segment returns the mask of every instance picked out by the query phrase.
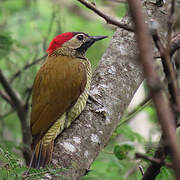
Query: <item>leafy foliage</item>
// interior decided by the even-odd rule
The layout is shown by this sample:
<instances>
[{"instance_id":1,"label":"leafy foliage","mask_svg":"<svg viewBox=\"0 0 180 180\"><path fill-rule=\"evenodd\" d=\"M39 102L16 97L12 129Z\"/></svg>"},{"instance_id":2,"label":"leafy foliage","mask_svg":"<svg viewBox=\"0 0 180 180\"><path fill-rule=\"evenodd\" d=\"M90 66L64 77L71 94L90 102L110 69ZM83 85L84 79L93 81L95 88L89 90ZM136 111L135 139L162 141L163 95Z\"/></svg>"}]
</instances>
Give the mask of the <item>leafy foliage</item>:
<instances>
[{"instance_id":1,"label":"leafy foliage","mask_svg":"<svg viewBox=\"0 0 180 180\"><path fill-rule=\"evenodd\" d=\"M8 78L11 79L15 73L25 65L31 63L38 58L42 57L44 55L49 43L53 37L62 32L69 31L83 31L93 35L107 35L112 36L114 30L108 28L99 20L87 21L86 17L78 15L82 12L85 13L87 9L82 10L79 3L72 1L69 7L69 3L63 2L64 6L62 7L58 4L52 2L48 0L33 1L15 0L5 0L0 3L0 24L2 31L0 34L0 67ZM0 122L0 139L5 139L20 142L21 136L19 121L15 113L11 113L11 115L5 116ZM27 96L26 90L31 87L36 73L43 61L42 60L39 64L35 65L28 69L23 71L23 74L14 80L12 84L18 93L25 100ZM94 68L95 67L107 46L109 40L105 40L96 44L90 50L87 55L92 62ZM10 110L10 106L1 99L0 108L0 114L6 114ZM68 8L72 8L76 6L79 12L69 11ZM87 16L91 18L91 14ZM100 49L97 52L96 49ZM6 137L6 133L9 135Z\"/></svg>"},{"instance_id":2,"label":"leafy foliage","mask_svg":"<svg viewBox=\"0 0 180 180\"><path fill-rule=\"evenodd\" d=\"M127 144L115 145L114 148L114 152L113 152L116 157L120 160L126 159L128 152L132 151L133 149L134 151L134 146L132 144L128 144L126 143Z\"/></svg>"},{"instance_id":3,"label":"leafy foliage","mask_svg":"<svg viewBox=\"0 0 180 180\"><path fill-rule=\"evenodd\" d=\"M49 43L54 36L66 31L82 31L90 34L91 35L108 35L110 38L115 30L108 27L101 21L96 18L91 19L91 12L86 16L87 9L83 7L75 1L71 1L70 4L66 1L61 1L62 5L57 2L53 2L49 0L40 0L36 1L30 0L26 1L22 0L4 0L0 2L0 25L1 29L0 36L0 68L8 79L12 79L15 74L26 65L31 63L45 54ZM24 145L20 142L22 141L21 126L17 114L13 112L11 114L11 106L0 98L0 118L0 135L0 142L1 146L0 157L0 179L20 179L23 174L27 169L24 164L23 158L21 150ZM41 62L23 71L21 75L14 79L14 80L11 84L19 96L26 101L27 95L27 89L31 87L35 76L43 60ZM87 55L94 67L96 66L105 49L107 46L109 40L105 40L96 44L90 50ZM30 170L30 175L27 179L36 179L41 176L42 176L47 172L58 175L58 169L54 170L51 167L50 169ZM90 17L90 21L86 19ZM2 90L1 84L0 86L0 90Z\"/></svg>"},{"instance_id":4,"label":"leafy foliage","mask_svg":"<svg viewBox=\"0 0 180 180\"><path fill-rule=\"evenodd\" d=\"M174 180L175 179L174 172L173 173L172 169L164 167L163 168L162 166L161 171L158 175L156 179L157 180Z\"/></svg>"},{"instance_id":5,"label":"leafy foliage","mask_svg":"<svg viewBox=\"0 0 180 180\"><path fill-rule=\"evenodd\" d=\"M24 178L27 180L35 180L40 178L46 175L47 173L53 175L57 177L63 177L63 178L68 180L68 178L66 177L64 177L60 174L59 173L63 171L65 171L65 169L60 168L54 169L54 167L49 166L46 168L37 169L31 168L30 170L25 166L23 164L19 159L18 156L11 152L7 149L0 145L0 159L3 163L3 165L0 169L0 179L17 180ZM26 172L29 171L29 172L27 175Z\"/></svg>"},{"instance_id":6,"label":"leafy foliage","mask_svg":"<svg viewBox=\"0 0 180 180\"><path fill-rule=\"evenodd\" d=\"M11 49L13 42L13 41L9 33L1 32L0 35L0 60L3 56L4 57L8 54Z\"/></svg>"},{"instance_id":7,"label":"leafy foliage","mask_svg":"<svg viewBox=\"0 0 180 180\"><path fill-rule=\"evenodd\" d=\"M70 1L63 0L59 1L43 0L4 0L0 2L0 25L1 29L0 36L0 67L5 75L10 79L21 69L26 65L31 63L44 55L49 43L53 37L63 32L70 31L82 31L92 35L108 35L110 38L96 44L88 51L87 56L90 59L94 69L107 46L115 30L112 26L107 26L103 21L89 10L76 1ZM93 163L87 176L83 177L82 180L117 180L121 179L128 180L141 179L142 176L137 166L141 164L145 170L150 162L138 161L134 159L134 155L139 149L144 151L146 155L153 155L155 146L151 139L146 139L140 134L132 129L127 123L132 118L125 115L117 128L114 132L109 142L108 146L104 149ZM12 108L0 98L0 115L8 114L0 119L0 179L21 179L27 169L22 158L21 150L23 145L21 142L22 140L21 127L16 113L8 113ZM43 60L41 62L23 71L22 75L17 77L11 84L21 98L26 100L27 96L27 89L31 87L35 76ZM64 169L54 169L52 166L45 169L30 169L29 175L25 179L38 179L48 173L58 176ZM149 114L149 118L154 125L153 128L157 132L156 112L152 105L149 105L144 108L139 107L137 111L143 111ZM115 3L109 11L120 18L125 15L127 5ZM172 170L165 167L163 167L160 174L158 175L157 180L164 179L174 179ZM96 0L97 5L105 9L109 6L108 2L101 0Z\"/></svg>"}]
</instances>

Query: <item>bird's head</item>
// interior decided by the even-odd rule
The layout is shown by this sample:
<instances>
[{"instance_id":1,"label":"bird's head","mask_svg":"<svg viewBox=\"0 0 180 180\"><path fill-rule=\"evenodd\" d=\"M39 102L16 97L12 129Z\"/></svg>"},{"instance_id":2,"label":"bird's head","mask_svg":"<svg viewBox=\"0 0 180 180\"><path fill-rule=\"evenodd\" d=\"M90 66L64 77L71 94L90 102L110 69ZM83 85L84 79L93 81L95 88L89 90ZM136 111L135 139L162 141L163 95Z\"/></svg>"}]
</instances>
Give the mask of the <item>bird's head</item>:
<instances>
[{"instance_id":1,"label":"bird's head","mask_svg":"<svg viewBox=\"0 0 180 180\"><path fill-rule=\"evenodd\" d=\"M95 42L102 39L106 38L108 36L89 36L89 35L82 32L65 32L67 33L63 33L55 37L51 42L48 49L47 50L49 56L54 55L62 55L76 57L84 57L85 55L86 50Z\"/></svg>"}]
</instances>

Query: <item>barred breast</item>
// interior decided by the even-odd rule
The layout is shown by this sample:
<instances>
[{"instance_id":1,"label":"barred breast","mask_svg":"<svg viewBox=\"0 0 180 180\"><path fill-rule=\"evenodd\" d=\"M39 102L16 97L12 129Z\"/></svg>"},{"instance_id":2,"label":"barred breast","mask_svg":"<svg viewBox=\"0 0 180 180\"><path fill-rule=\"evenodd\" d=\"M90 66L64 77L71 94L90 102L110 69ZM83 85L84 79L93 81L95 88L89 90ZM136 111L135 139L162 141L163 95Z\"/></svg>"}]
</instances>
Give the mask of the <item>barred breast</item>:
<instances>
[{"instance_id":1,"label":"barred breast","mask_svg":"<svg viewBox=\"0 0 180 180\"><path fill-rule=\"evenodd\" d=\"M67 119L66 128L69 127L73 120L75 120L80 114L85 107L86 105L86 103L88 99L88 95L90 88L91 81L92 75L91 65L89 61L87 59L83 61L83 63L85 66L87 70L87 83L85 87L84 91L79 97L76 103L75 104L70 110L67 114Z\"/></svg>"},{"instance_id":2,"label":"barred breast","mask_svg":"<svg viewBox=\"0 0 180 180\"><path fill-rule=\"evenodd\" d=\"M43 141L43 145L47 145L61 133L64 128L68 128L74 120L78 117L85 107L88 99L88 95L90 88L91 81L92 75L91 65L89 61L86 58L84 61L83 59L83 64L84 64L87 70L87 82L84 91L79 97L77 101L73 107L69 110L69 112L64 113L52 126L47 132L43 138L42 141Z\"/></svg>"}]
</instances>

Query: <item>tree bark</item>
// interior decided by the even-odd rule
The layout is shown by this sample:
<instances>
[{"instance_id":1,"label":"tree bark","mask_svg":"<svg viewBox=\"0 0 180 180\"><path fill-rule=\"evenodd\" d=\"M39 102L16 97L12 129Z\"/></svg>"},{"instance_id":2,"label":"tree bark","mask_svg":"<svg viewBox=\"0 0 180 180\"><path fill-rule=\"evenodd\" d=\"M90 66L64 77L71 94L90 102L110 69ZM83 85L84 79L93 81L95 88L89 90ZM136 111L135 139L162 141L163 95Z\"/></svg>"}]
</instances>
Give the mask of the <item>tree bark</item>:
<instances>
[{"instance_id":1,"label":"tree bark","mask_svg":"<svg viewBox=\"0 0 180 180\"><path fill-rule=\"evenodd\" d=\"M52 164L57 167L70 168L62 173L62 174L74 180L78 180L84 175L85 175L91 164L95 159L100 151L105 147L114 130L119 122L123 113L126 109L143 79L143 75L140 67L137 62L138 52L134 33L118 28L114 35L93 76L90 93L101 103L99 104L95 102L88 103L85 109L77 119L73 122L71 126L62 133L56 140L53 155ZM166 16L159 11L154 5L149 5L145 4L145 9L148 13L147 17L152 18L159 22L161 35L164 36L166 28L165 20ZM129 24L131 20L126 16L123 20L123 22ZM52 179L51 174L42 179ZM54 176L53 179L57 179Z\"/></svg>"},{"instance_id":2,"label":"tree bark","mask_svg":"<svg viewBox=\"0 0 180 180\"><path fill-rule=\"evenodd\" d=\"M104 148L120 120L121 117L131 100L133 96L143 79L142 73L136 60L137 56L137 52L134 34L122 29L118 29L114 35L107 50L104 54L93 76L90 93L101 103L99 104L95 102L89 103L88 102L86 107L77 120L57 138L54 149L52 164L58 167L63 167L67 168L71 167L70 169L64 172L64 175L74 180L79 179L84 175L102 148ZM127 17L124 22L129 22Z\"/></svg>"},{"instance_id":3,"label":"tree bark","mask_svg":"<svg viewBox=\"0 0 180 180\"><path fill-rule=\"evenodd\" d=\"M30 145L31 139L30 129L29 128L27 114L28 116L27 110L25 107L24 103L21 98L19 98L16 92L10 84L9 82L0 69L0 83L4 89L7 94L7 96L3 91L1 92L0 93L12 107L16 112L19 118L21 126L22 134L22 141L23 145L22 150L23 155L27 165L28 163L29 165L31 154L30 149L27 147Z\"/></svg>"}]
</instances>

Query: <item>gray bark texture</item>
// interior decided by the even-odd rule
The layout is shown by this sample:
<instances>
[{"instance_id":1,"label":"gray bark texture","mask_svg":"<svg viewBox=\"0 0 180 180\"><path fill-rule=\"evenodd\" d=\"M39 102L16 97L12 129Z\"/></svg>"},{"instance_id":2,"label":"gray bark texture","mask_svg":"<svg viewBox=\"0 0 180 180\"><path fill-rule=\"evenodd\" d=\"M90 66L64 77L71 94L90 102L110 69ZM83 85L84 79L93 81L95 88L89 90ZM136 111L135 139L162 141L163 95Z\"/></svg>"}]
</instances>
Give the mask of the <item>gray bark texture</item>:
<instances>
[{"instance_id":1,"label":"gray bark texture","mask_svg":"<svg viewBox=\"0 0 180 180\"><path fill-rule=\"evenodd\" d=\"M92 94L102 105L95 102L88 103L85 109L77 119L73 122L71 126L62 133L56 140L53 155L52 164L56 167L69 168L61 174L74 180L78 180L84 175L85 175L90 166L102 149L107 145L108 141L117 125L118 124L123 113L126 109L143 79L143 74L138 63L138 52L135 40L135 34L122 29L117 29L97 68L93 75L90 94ZM149 5L145 4L144 8L147 13L148 18L156 20L159 24L159 31L164 37L164 32L166 29L166 17L158 8L153 5ZM122 21L128 24L130 23L130 17L125 17ZM61 179L48 175L42 179Z\"/></svg>"}]
</instances>

